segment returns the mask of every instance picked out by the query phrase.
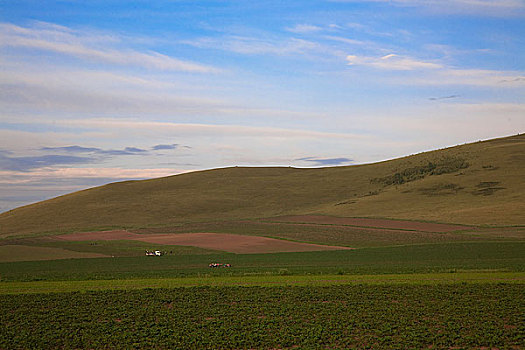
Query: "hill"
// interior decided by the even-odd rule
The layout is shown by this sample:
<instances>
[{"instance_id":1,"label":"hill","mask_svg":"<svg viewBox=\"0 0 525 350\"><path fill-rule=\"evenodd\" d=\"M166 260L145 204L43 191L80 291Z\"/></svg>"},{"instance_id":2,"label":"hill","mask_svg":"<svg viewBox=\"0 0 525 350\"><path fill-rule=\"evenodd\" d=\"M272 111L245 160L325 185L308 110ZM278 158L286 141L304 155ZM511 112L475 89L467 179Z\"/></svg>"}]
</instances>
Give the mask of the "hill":
<instances>
[{"instance_id":1,"label":"hill","mask_svg":"<svg viewBox=\"0 0 525 350\"><path fill-rule=\"evenodd\" d=\"M329 168L301 169L286 167L267 167L263 168L235 167L202 171L149 180L120 182L77 192L19 208L0 214L0 237L113 228L134 228L164 226L192 222L232 220L306 214L318 214L345 217L381 217L398 219L419 220L475 225L524 225L525 219L525 135L514 136L462 145L372 164Z\"/></svg>"}]
</instances>

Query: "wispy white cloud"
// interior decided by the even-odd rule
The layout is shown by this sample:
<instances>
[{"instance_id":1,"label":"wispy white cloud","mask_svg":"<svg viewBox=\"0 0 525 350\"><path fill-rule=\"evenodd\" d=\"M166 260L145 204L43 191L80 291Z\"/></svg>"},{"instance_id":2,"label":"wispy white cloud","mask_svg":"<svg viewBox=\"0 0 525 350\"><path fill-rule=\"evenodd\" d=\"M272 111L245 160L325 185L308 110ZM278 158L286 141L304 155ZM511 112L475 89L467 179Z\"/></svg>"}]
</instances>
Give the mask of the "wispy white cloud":
<instances>
[{"instance_id":1,"label":"wispy white cloud","mask_svg":"<svg viewBox=\"0 0 525 350\"><path fill-rule=\"evenodd\" d=\"M410 70L433 69L443 68L442 64L419 60L404 56L400 56L395 54L389 54L384 56L378 57L348 55L346 58L348 65L365 66L388 70Z\"/></svg>"},{"instance_id":2,"label":"wispy white cloud","mask_svg":"<svg viewBox=\"0 0 525 350\"><path fill-rule=\"evenodd\" d=\"M521 71L506 71L475 69L466 69L449 66L437 60L432 62L394 54L374 57L370 56L347 55L346 59L349 66L362 66L385 71L392 71L392 73L379 78L391 84L406 85L465 85L481 87L518 88L525 86L525 77ZM397 71L405 72L402 76L393 74Z\"/></svg>"},{"instance_id":3,"label":"wispy white cloud","mask_svg":"<svg viewBox=\"0 0 525 350\"><path fill-rule=\"evenodd\" d=\"M59 166L92 163L95 159L88 157L69 155L60 155L52 154L35 156L17 157L13 157L0 154L0 169L20 171L26 171L47 166Z\"/></svg>"},{"instance_id":4,"label":"wispy white cloud","mask_svg":"<svg viewBox=\"0 0 525 350\"><path fill-rule=\"evenodd\" d=\"M71 178L109 178L117 180L120 179L139 179L161 177L191 171L191 170L164 168L140 169L132 169L109 167L100 167L96 168L90 167L75 168L67 167L60 168L52 167L43 167L29 172L25 172L6 170L0 170L0 184L11 184L16 185L34 182L40 180L47 178L60 178L64 179Z\"/></svg>"},{"instance_id":5,"label":"wispy white cloud","mask_svg":"<svg viewBox=\"0 0 525 350\"><path fill-rule=\"evenodd\" d=\"M164 90L180 88L190 89L189 87L166 79L159 79L151 76L147 76L129 73L123 73L101 70L89 69L74 69L66 67L59 67L44 63L36 67L30 64L22 64L10 61L4 61L2 75L0 79L0 83L4 84L15 85L44 86L50 89L63 87L69 90L74 89L98 90L99 91L106 89L113 91L148 90Z\"/></svg>"},{"instance_id":6,"label":"wispy white cloud","mask_svg":"<svg viewBox=\"0 0 525 350\"><path fill-rule=\"evenodd\" d=\"M18 84L14 85L0 84L0 101L6 110L12 111L11 115L5 115L3 120L15 123L24 119L24 115L29 115L29 119L33 118L31 111L37 111L48 115L55 113L54 117L46 117L53 120L59 115L66 115L72 113L79 118L87 115L112 116L129 115L179 117L189 118L194 117L220 116L241 117L254 120L262 117L267 118L285 118L301 119L319 117L323 114L295 109L264 108L253 105L242 105L240 101L232 101L209 97L185 96L178 92L149 90L139 91L134 90L130 91L103 88L99 91L92 89L68 89L67 85L49 86L42 85Z\"/></svg>"},{"instance_id":7,"label":"wispy white cloud","mask_svg":"<svg viewBox=\"0 0 525 350\"><path fill-rule=\"evenodd\" d=\"M369 137L357 134L330 132L325 132L312 130L253 126L233 125L197 124L132 120L112 119L85 119L83 120L63 120L54 122L63 125L72 125L87 128L120 129L153 130L162 133L166 133L179 136L184 135L185 137L200 136L230 137L253 138L305 138L309 139L316 138L364 139Z\"/></svg>"},{"instance_id":8,"label":"wispy white cloud","mask_svg":"<svg viewBox=\"0 0 525 350\"><path fill-rule=\"evenodd\" d=\"M303 34L314 33L319 32L323 30L323 28L319 26L307 24L298 24L296 26L285 28L289 31L294 33Z\"/></svg>"},{"instance_id":9,"label":"wispy white cloud","mask_svg":"<svg viewBox=\"0 0 525 350\"><path fill-rule=\"evenodd\" d=\"M10 85L0 85L0 100L5 107L11 110L37 110L41 112L72 113L70 112L108 115L109 114L133 114L138 113L142 115L179 115L183 114L200 115L215 113L225 114L226 111L231 112L236 108L226 102L205 97L201 98L189 96L181 96L176 93L171 93L167 91L157 92L149 90L141 93L140 91L113 90L105 88L97 90L87 88L73 89L68 89L66 85L51 86L22 84Z\"/></svg>"},{"instance_id":10,"label":"wispy white cloud","mask_svg":"<svg viewBox=\"0 0 525 350\"><path fill-rule=\"evenodd\" d=\"M510 72L490 70L470 69L448 69L441 73L441 79L437 79L432 83L437 84L457 84L500 87L525 87L525 77L522 72Z\"/></svg>"},{"instance_id":11,"label":"wispy white cloud","mask_svg":"<svg viewBox=\"0 0 525 350\"><path fill-rule=\"evenodd\" d=\"M219 38L203 38L183 42L189 45L201 48L210 48L233 52L241 54L254 55L268 54L282 56L297 54L318 50L320 46L317 42L296 38L279 38L257 37L239 36L233 35Z\"/></svg>"},{"instance_id":12,"label":"wispy white cloud","mask_svg":"<svg viewBox=\"0 0 525 350\"><path fill-rule=\"evenodd\" d=\"M522 72L512 72L492 70L470 69L446 68L434 71L421 75L406 77L391 77L391 83L402 85L424 85L428 86L459 85L482 87L502 88L509 89L522 89L525 85L525 77Z\"/></svg>"},{"instance_id":13,"label":"wispy white cloud","mask_svg":"<svg viewBox=\"0 0 525 350\"><path fill-rule=\"evenodd\" d=\"M427 44L422 47L422 50L436 54L438 54L446 58L454 58L461 57L467 55L476 55L479 57L483 57L480 55L493 54L497 53L495 50L487 48L467 49L463 49L450 45L440 44L430 43L432 44Z\"/></svg>"},{"instance_id":14,"label":"wispy white cloud","mask_svg":"<svg viewBox=\"0 0 525 350\"><path fill-rule=\"evenodd\" d=\"M222 91L221 81L215 81L208 77L203 80L197 78L195 83L187 77L183 80L172 80L170 76L105 71L101 70L85 70L57 67L50 65L33 66L29 64L15 64L11 62L5 65L0 81L0 102L4 108L4 120L14 122L21 116L14 116L20 112L26 115L28 110L40 113L53 113L57 116L74 112L79 117L96 114L101 115L128 115L184 117L199 116L228 116L252 118L261 117L270 118L274 117L305 118L320 117L319 113L315 113L292 107L270 106L252 101L248 103L237 96L226 96ZM7 111L11 111L11 116L7 115Z\"/></svg>"},{"instance_id":15,"label":"wispy white cloud","mask_svg":"<svg viewBox=\"0 0 525 350\"><path fill-rule=\"evenodd\" d=\"M221 71L216 68L189 61L176 58L153 51L139 51L131 49L115 49L110 46L117 40L111 37L92 35L88 33L73 30L63 26L40 24L35 27L23 27L3 22L0 26L0 46L30 49L45 51L76 57L81 59L118 65L128 65L160 70L168 70L201 73L215 73Z\"/></svg>"},{"instance_id":16,"label":"wispy white cloud","mask_svg":"<svg viewBox=\"0 0 525 350\"><path fill-rule=\"evenodd\" d=\"M351 45L360 45L358 46L366 45L370 45L370 47L372 43L354 39L349 38L340 36L326 35L322 38L333 41L340 42Z\"/></svg>"},{"instance_id":17,"label":"wispy white cloud","mask_svg":"<svg viewBox=\"0 0 525 350\"><path fill-rule=\"evenodd\" d=\"M353 160L345 157L331 158L308 157L303 157L303 158L296 159L296 161L304 162L312 164L315 166L334 166L347 165L352 164Z\"/></svg>"},{"instance_id":18,"label":"wispy white cloud","mask_svg":"<svg viewBox=\"0 0 525 350\"><path fill-rule=\"evenodd\" d=\"M449 109L457 111L459 113L472 113L473 118L480 117L493 119L496 124L499 121L503 118L511 118L517 121L520 128L516 128L516 131L520 129L525 130L525 112L525 105L517 103L462 103L460 104L452 104L448 106Z\"/></svg>"}]
</instances>

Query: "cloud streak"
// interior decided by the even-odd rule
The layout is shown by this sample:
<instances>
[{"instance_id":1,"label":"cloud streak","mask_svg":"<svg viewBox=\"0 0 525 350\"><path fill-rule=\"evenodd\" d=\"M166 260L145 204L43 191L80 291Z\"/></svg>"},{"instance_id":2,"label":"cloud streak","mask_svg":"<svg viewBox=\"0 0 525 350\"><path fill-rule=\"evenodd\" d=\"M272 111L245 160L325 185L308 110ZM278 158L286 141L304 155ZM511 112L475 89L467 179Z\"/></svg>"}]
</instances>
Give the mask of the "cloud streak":
<instances>
[{"instance_id":1,"label":"cloud streak","mask_svg":"<svg viewBox=\"0 0 525 350\"><path fill-rule=\"evenodd\" d=\"M401 70L403 71L416 70L439 69L444 67L441 64L437 63L423 61L407 57L394 54L389 54L384 56L378 57L348 55L346 58L348 66L368 66L379 69L388 70Z\"/></svg>"},{"instance_id":2,"label":"cloud streak","mask_svg":"<svg viewBox=\"0 0 525 350\"><path fill-rule=\"evenodd\" d=\"M86 60L117 65L129 65L152 69L180 71L196 73L217 73L221 71L217 68L179 59L153 51L142 52L130 49L123 49L119 50L109 47L110 43L92 35L73 30L69 28L45 23L41 23L35 27L23 27L7 23L0 23L0 46L7 47L21 48L52 52L75 57Z\"/></svg>"},{"instance_id":3,"label":"cloud streak","mask_svg":"<svg viewBox=\"0 0 525 350\"><path fill-rule=\"evenodd\" d=\"M25 172L43 168L58 167L85 164L98 163L102 161L107 157L126 156L142 156L151 155L151 151L162 150L172 150L177 148L177 144L169 145L157 145L148 150L135 147L126 147L123 149L104 149L93 147L83 147L78 145L57 147L43 147L38 150L45 152L52 152L55 154L51 154L28 156L12 156L12 152L0 150L0 171L14 171Z\"/></svg>"},{"instance_id":4,"label":"cloud streak","mask_svg":"<svg viewBox=\"0 0 525 350\"><path fill-rule=\"evenodd\" d=\"M391 78L392 83L402 85L406 84L415 85L439 86L440 85L460 85L480 87L487 87L513 89L520 89L525 87L525 78L521 76L522 72L488 70L474 69L445 68L425 73L428 73L416 76L404 77L401 79Z\"/></svg>"},{"instance_id":5,"label":"cloud streak","mask_svg":"<svg viewBox=\"0 0 525 350\"><path fill-rule=\"evenodd\" d=\"M200 83L175 84L171 82L155 78L146 79L136 75L112 74L97 70L89 72L75 71L45 67L53 73L40 72L26 65L15 65L13 71L6 71L0 84L0 102L6 110L22 110L47 111L57 114L86 113L90 115L135 115L199 116L208 115L219 116L283 117L300 118L320 116L309 111L299 111L292 109L266 107L262 108L253 105L247 105L245 101L240 102L238 96L228 98L223 96L214 98L214 93L198 87ZM219 82L216 89L220 89Z\"/></svg>"},{"instance_id":6,"label":"cloud streak","mask_svg":"<svg viewBox=\"0 0 525 350\"><path fill-rule=\"evenodd\" d=\"M188 137L197 136L205 136L251 138L301 138L308 139L315 138L358 139L366 139L369 137L362 135L349 133L327 132L311 130L287 128L282 128L259 126L229 125L161 122L133 120L113 119L86 119L82 120L70 120L56 121L57 123L79 127L91 128L112 129L149 130L161 133Z\"/></svg>"},{"instance_id":7,"label":"cloud streak","mask_svg":"<svg viewBox=\"0 0 525 350\"><path fill-rule=\"evenodd\" d=\"M219 38L204 38L188 41L184 41L184 43L195 47L216 49L247 55L268 55L285 56L303 54L310 52L319 52L321 45L313 41L296 38L255 37L249 36L230 35Z\"/></svg>"},{"instance_id":8,"label":"cloud streak","mask_svg":"<svg viewBox=\"0 0 525 350\"><path fill-rule=\"evenodd\" d=\"M325 158L307 157L296 159L296 161L310 162L313 163L318 166L328 166L347 165L353 162L353 160L351 159L342 157L338 158Z\"/></svg>"},{"instance_id":9,"label":"cloud streak","mask_svg":"<svg viewBox=\"0 0 525 350\"><path fill-rule=\"evenodd\" d=\"M144 155L150 153L146 150L134 147L127 147L121 150L117 150L113 149L106 150L98 148L85 147L77 146L65 146L63 147L44 147L40 149L43 151L54 151L70 153L90 153L104 155L112 155L116 156L129 155Z\"/></svg>"},{"instance_id":10,"label":"cloud streak","mask_svg":"<svg viewBox=\"0 0 525 350\"><path fill-rule=\"evenodd\" d=\"M152 147L152 150L171 150L175 149L180 145L176 144L169 144L165 145L159 144L161 145L156 145Z\"/></svg>"},{"instance_id":11,"label":"cloud streak","mask_svg":"<svg viewBox=\"0 0 525 350\"><path fill-rule=\"evenodd\" d=\"M58 166L92 163L96 160L94 158L74 156L60 155L26 156L28 157L11 157L0 154L0 170L27 171L34 169L53 166Z\"/></svg>"},{"instance_id":12,"label":"cloud streak","mask_svg":"<svg viewBox=\"0 0 525 350\"><path fill-rule=\"evenodd\" d=\"M298 24L293 27L285 28L289 31L295 33L301 34L305 34L319 32L323 30L323 28L318 26L306 24Z\"/></svg>"},{"instance_id":13,"label":"cloud streak","mask_svg":"<svg viewBox=\"0 0 525 350\"><path fill-rule=\"evenodd\" d=\"M167 168L152 168L136 169L109 167L79 167L75 168L65 167L58 168L54 167L46 167L33 170L30 172L23 172L16 170L0 170L0 184L20 184L30 183L36 181L41 182L49 178L69 179L74 178L89 178L120 179L139 179L161 177L190 171L190 170Z\"/></svg>"},{"instance_id":14,"label":"cloud streak","mask_svg":"<svg viewBox=\"0 0 525 350\"><path fill-rule=\"evenodd\" d=\"M392 84L405 85L467 85L481 87L516 88L520 88L525 86L525 78L523 72L515 71L505 71L478 69L465 69L448 66L438 61L431 62L394 54L383 55L382 57L349 55L346 58L348 66L360 67L365 67L380 71L412 73L412 75L406 74L400 77L393 74L384 76L383 80L388 81Z\"/></svg>"},{"instance_id":15,"label":"cloud streak","mask_svg":"<svg viewBox=\"0 0 525 350\"><path fill-rule=\"evenodd\" d=\"M452 99L460 97L460 95L447 95L449 96L433 97L429 98L429 100L434 101L443 100Z\"/></svg>"}]
</instances>

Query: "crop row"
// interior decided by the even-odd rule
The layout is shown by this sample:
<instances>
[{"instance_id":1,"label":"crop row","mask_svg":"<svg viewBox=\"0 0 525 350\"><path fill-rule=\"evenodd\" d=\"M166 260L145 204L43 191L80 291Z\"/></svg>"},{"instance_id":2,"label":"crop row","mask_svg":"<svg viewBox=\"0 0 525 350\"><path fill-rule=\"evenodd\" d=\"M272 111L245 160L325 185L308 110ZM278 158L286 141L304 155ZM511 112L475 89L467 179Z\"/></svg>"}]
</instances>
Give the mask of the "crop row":
<instances>
[{"instance_id":1,"label":"crop row","mask_svg":"<svg viewBox=\"0 0 525 350\"><path fill-rule=\"evenodd\" d=\"M423 348L477 347L518 348L524 344L525 324L525 302L523 298L523 285L500 284L419 286L409 285L375 286L287 287L210 287L44 294L36 295L0 296L0 348L178 348L182 349L277 348Z\"/></svg>"}]
</instances>

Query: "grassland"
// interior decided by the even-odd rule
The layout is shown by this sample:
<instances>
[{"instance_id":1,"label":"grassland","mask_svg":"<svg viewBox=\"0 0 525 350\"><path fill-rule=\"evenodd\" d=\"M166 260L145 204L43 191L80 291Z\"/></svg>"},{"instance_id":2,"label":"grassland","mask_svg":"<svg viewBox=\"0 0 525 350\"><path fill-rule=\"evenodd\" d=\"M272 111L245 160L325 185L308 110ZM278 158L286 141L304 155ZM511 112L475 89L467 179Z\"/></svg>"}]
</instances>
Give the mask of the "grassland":
<instances>
[{"instance_id":1,"label":"grassland","mask_svg":"<svg viewBox=\"0 0 525 350\"><path fill-rule=\"evenodd\" d=\"M65 249L58 247L45 247L21 245L6 245L4 246L0 246L0 261L5 262L24 261L29 260L33 261L42 260L66 259L81 258L89 258L104 257L105 255L98 252L81 252Z\"/></svg>"},{"instance_id":2,"label":"grassland","mask_svg":"<svg viewBox=\"0 0 525 350\"><path fill-rule=\"evenodd\" d=\"M510 137L463 145L379 163L345 167L310 169L280 168L247 168L237 167L197 172L150 180L116 183L74 193L0 214L0 237L113 228L138 228L173 225L190 222L249 219L283 215L315 213L345 217L382 217L480 225L523 225L525 208L524 166L525 162L525 134Z\"/></svg>"},{"instance_id":3,"label":"grassland","mask_svg":"<svg viewBox=\"0 0 525 350\"><path fill-rule=\"evenodd\" d=\"M219 221L183 224L175 226L133 230L135 232L144 234L167 233L204 232L229 233L272 237L296 241L332 245L337 245L357 248L402 245L445 243L449 242L514 241L525 240L525 227L500 227L496 228L478 227L466 227L460 231L444 232L428 232L411 230L364 227L358 227L350 225L280 222L275 222L273 218L263 220Z\"/></svg>"},{"instance_id":4,"label":"grassland","mask_svg":"<svg viewBox=\"0 0 525 350\"><path fill-rule=\"evenodd\" d=\"M444 257L448 256L447 250L454 251L463 243L478 243L474 247L479 247L483 251L491 251L489 243L496 243L491 250L500 253L497 243L525 243L525 227L510 227L490 228L458 226L461 230L448 232L431 232L402 229L359 227L351 225L290 222L277 222L278 218L265 220L219 221L187 224L158 228L139 229L130 234L126 232L116 232L118 240L103 240L111 236L112 232L95 232L87 235L92 239L86 241L66 240L57 236L41 236L0 240L0 249L6 253L0 256L0 262L82 257L79 253L87 257L99 254L115 257L143 257L145 250L160 250L168 254L167 261L174 255L184 256L182 261L178 262L182 268L186 268L187 262L191 260L190 255L213 255L213 257L201 257L205 260L216 258L238 261L238 256L225 254L226 247L220 241L215 245L202 241L202 246L216 247L207 249L189 246L168 245L173 239L164 239L159 243L154 238L159 235L176 238L178 234L196 232L221 233L245 236L260 236L284 240L335 246L359 248L352 256L365 256L370 250L361 248L393 247L392 252L401 249L411 249L399 247L430 245L429 250L435 250ZM57 255L25 254L20 250L25 246L27 251L56 249ZM123 238L128 236L143 239L144 242L137 240L127 240ZM83 235L75 234L76 239L81 239ZM150 236L156 243L148 243ZM326 220L332 220L332 217L322 217ZM426 223L413 223L418 225L426 225ZM9 249L16 246L18 249ZM435 256L432 252L429 256Z\"/></svg>"},{"instance_id":5,"label":"grassland","mask_svg":"<svg viewBox=\"0 0 525 350\"><path fill-rule=\"evenodd\" d=\"M340 274L332 275L328 274L318 275L275 275L267 274L236 276L212 276L208 274L204 274L198 277L163 278L125 279L63 281L40 281L0 283L0 295L57 293L115 290L134 290L158 288L203 287L236 287L240 286L251 287L256 286L269 287L292 286L323 286L327 287L341 285L399 285L404 284L413 285L462 284L488 284L500 283L525 285L525 272L508 272L479 271L471 272L423 273L401 274L346 275Z\"/></svg>"},{"instance_id":6,"label":"grassland","mask_svg":"<svg viewBox=\"0 0 525 350\"><path fill-rule=\"evenodd\" d=\"M318 169L266 168L233 168L213 170L151 180L117 183L71 194L0 214L0 348L183 348L187 349L258 348L290 348L459 349L482 348L521 349L524 343L525 235L525 135L470 144L369 165ZM235 254L216 250L123 240L103 240L102 229L124 228L136 235L199 233L224 233L357 248L349 250L254 254ZM397 221L358 224L359 220L345 221L345 217L389 218L412 220L410 225ZM60 233L96 230L89 241L67 241ZM425 227L424 221L461 224L447 229ZM143 251L157 249L168 253L161 257L145 257ZM209 269L209 262L231 263L231 268Z\"/></svg>"},{"instance_id":7,"label":"grassland","mask_svg":"<svg viewBox=\"0 0 525 350\"><path fill-rule=\"evenodd\" d=\"M155 258L143 256L133 257L58 260L0 263L0 276L2 283L12 281L45 281L165 278L223 276L276 275L365 274L397 274L454 272L472 270L482 270L519 272L525 270L525 242L482 242L478 243L456 243L367 248L345 251L256 254L231 254L233 253L171 255ZM208 264L213 261L230 263L234 266L230 269L209 269Z\"/></svg>"},{"instance_id":8,"label":"grassland","mask_svg":"<svg viewBox=\"0 0 525 350\"><path fill-rule=\"evenodd\" d=\"M525 329L523 317L525 307L522 284L493 284L375 285L347 285L324 287L216 287L157 289L48 294L0 295L0 348L65 349L92 348L177 348L189 349L294 348L315 349L340 348L409 349L436 348L440 349L479 348L519 349L523 345Z\"/></svg>"},{"instance_id":9,"label":"grassland","mask_svg":"<svg viewBox=\"0 0 525 350\"><path fill-rule=\"evenodd\" d=\"M27 247L28 251L32 249L44 248L51 249L60 249L65 252L90 253L95 257L104 255L108 257L121 257L144 256L146 250L160 250L172 255L208 254L219 253L216 251L187 246L159 245L137 241L124 240L106 241L101 240L93 241L52 241L33 239L14 240L18 247ZM16 261L47 260L54 260L57 256L50 254L37 259L34 255L24 254L20 254L16 251L11 251L13 241L6 241L4 246L0 245L0 252L4 252L0 258L0 262L6 262L6 257L16 255ZM68 256L64 254L64 258L83 258L82 254L78 255L71 254ZM86 257L91 257L85 253Z\"/></svg>"}]
</instances>

